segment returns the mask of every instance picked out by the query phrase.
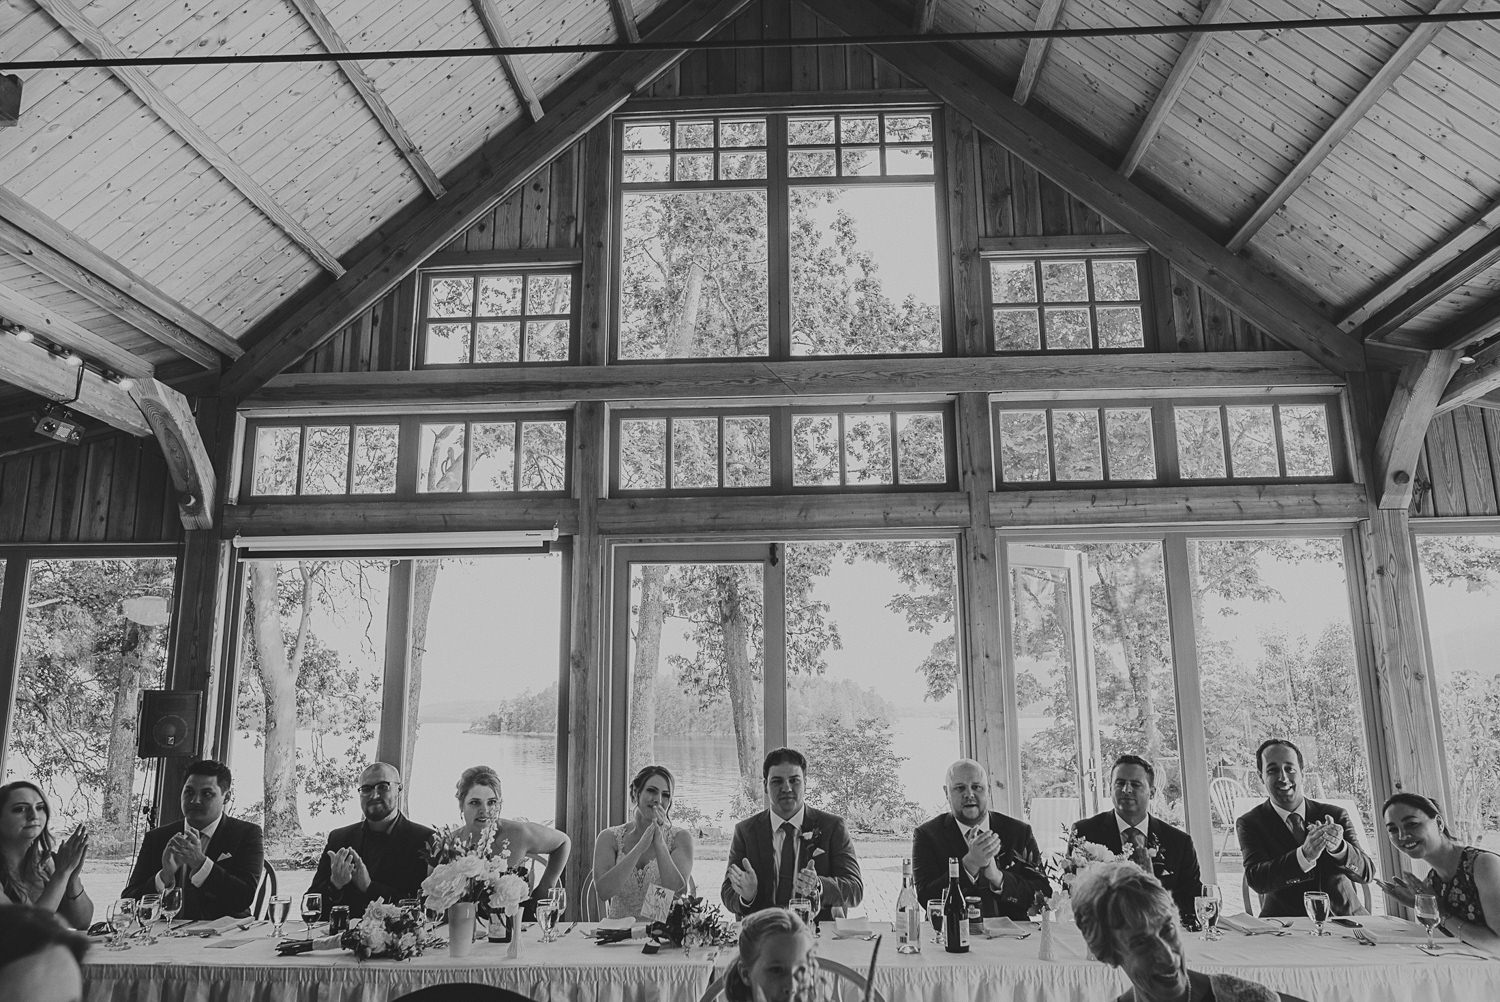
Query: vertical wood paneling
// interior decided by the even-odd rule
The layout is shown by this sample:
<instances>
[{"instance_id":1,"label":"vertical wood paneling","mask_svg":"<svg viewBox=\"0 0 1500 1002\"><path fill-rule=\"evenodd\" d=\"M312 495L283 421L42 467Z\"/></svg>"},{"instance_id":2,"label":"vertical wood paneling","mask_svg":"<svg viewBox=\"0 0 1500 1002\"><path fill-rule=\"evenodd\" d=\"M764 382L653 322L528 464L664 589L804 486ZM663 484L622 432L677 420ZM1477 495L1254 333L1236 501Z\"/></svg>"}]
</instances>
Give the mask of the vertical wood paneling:
<instances>
[{"instance_id":1,"label":"vertical wood paneling","mask_svg":"<svg viewBox=\"0 0 1500 1002\"><path fill-rule=\"evenodd\" d=\"M1492 515L1497 513L1497 500L1483 413L1479 408L1463 407L1452 412L1460 466L1460 477L1464 491L1466 515Z\"/></svg>"},{"instance_id":2,"label":"vertical wood paneling","mask_svg":"<svg viewBox=\"0 0 1500 1002\"><path fill-rule=\"evenodd\" d=\"M86 441L83 445L48 448L0 461L0 543L149 542L173 541L181 537L181 528L164 459L155 441L120 434ZM141 456L155 457L143 464Z\"/></svg>"},{"instance_id":3,"label":"vertical wood paneling","mask_svg":"<svg viewBox=\"0 0 1500 1002\"><path fill-rule=\"evenodd\" d=\"M1452 414L1442 414L1434 419L1427 434L1425 449L1429 462L1433 511L1436 516L1467 515L1462 483L1461 464L1453 422Z\"/></svg>"}]
</instances>

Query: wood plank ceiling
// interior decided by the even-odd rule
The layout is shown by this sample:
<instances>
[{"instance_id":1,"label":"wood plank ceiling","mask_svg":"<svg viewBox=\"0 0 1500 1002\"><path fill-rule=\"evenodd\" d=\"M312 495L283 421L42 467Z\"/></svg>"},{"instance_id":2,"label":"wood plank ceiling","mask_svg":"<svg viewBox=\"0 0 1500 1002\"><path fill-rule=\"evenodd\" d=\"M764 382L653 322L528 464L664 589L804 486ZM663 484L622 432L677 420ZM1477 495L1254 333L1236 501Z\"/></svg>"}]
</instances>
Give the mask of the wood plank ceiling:
<instances>
[{"instance_id":1,"label":"wood plank ceiling","mask_svg":"<svg viewBox=\"0 0 1500 1002\"><path fill-rule=\"evenodd\" d=\"M293 304L367 257L386 223L422 214L503 134L544 127L561 83L600 56L533 54L519 56L25 70L21 125L0 130L0 314L94 358L172 379L217 373L277 326ZM1464 348L1500 331L1500 35L1500 23L1477 21L1439 25L1155 35L947 43L1041 120L1056 125L1217 242L1277 278L1328 320L1355 335L1423 348ZM684 0L301 0L223 5L201 0L9 0L0 7L0 57L9 60L251 53L307 53L634 41ZM1356 16L1373 10L1361 0L868 0L911 30L943 33ZM1488 0L1390 0L1378 13L1475 10Z\"/></svg>"}]
</instances>

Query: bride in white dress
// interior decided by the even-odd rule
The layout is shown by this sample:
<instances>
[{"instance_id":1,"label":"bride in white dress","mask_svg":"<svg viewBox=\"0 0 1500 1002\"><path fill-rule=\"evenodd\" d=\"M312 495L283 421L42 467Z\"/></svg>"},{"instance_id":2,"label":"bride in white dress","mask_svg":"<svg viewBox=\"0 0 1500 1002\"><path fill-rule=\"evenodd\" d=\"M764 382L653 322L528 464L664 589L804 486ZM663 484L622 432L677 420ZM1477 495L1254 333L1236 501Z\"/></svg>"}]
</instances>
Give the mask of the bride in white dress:
<instances>
[{"instance_id":1,"label":"bride in white dress","mask_svg":"<svg viewBox=\"0 0 1500 1002\"><path fill-rule=\"evenodd\" d=\"M606 917L638 916L647 886L655 883L676 894L690 891L694 847L690 832L670 825L670 808L676 780L665 766L649 765L641 770L630 783L630 797L633 808L631 819L626 824L606 829L599 833L594 850L593 867L597 892L604 904Z\"/></svg>"}]
</instances>

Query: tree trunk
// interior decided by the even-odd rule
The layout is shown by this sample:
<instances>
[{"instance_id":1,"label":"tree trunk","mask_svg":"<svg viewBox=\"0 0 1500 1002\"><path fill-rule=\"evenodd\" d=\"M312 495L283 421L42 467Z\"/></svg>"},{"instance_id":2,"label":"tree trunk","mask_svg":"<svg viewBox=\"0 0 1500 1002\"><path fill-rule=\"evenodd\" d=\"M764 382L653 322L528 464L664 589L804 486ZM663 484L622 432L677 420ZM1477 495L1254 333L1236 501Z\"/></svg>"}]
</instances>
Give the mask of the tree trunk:
<instances>
[{"instance_id":1,"label":"tree trunk","mask_svg":"<svg viewBox=\"0 0 1500 1002\"><path fill-rule=\"evenodd\" d=\"M757 684L749 654L750 619L744 607L737 567L724 565L716 570L727 685L734 725L742 791L752 803L761 799L762 717Z\"/></svg>"},{"instance_id":2,"label":"tree trunk","mask_svg":"<svg viewBox=\"0 0 1500 1002\"><path fill-rule=\"evenodd\" d=\"M126 650L122 658L111 719L102 808L106 839L118 839L128 845L134 821L133 798L139 718L139 692L151 645L152 631L150 627L126 621Z\"/></svg>"},{"instance_id":3,"label":"tree trunk","mask_svg":"<svg viewBox=\"0 0 1500 1002\"><path fill-rule=\"evenodd\" d=\"M288 658L279 612L276 562L260 560L248 562L251 598L252 625L264 703L264 835L267 845L281 844L301 834L297 795L296 750L297 707L296 702L297 664ZM304 586L304 608L309 597Z\"/></svg>"},{"instance_id":4,"label":"tree trunk","mask_svg":"<svg viewBox=\"0 0 1500 1002\"><path fill-rule=\"evenodd\" d=\"M664 583L671 569L668 565L643 565L635 628L635 658L632 671L629 737L629 768L632 773L655 761L654 739L656 728L656 691L660 658L662 630L666 611L663 596Z\"/></svg>"},{"instance_id":5,"label":"tree trunk","mask_svg":"<svg viewBox=\"0 0 1500 1002\"><path fill-rule=\"evenodd\" d=\"M1124 665L1135 699L1145 747L1142 753L1152 763L1159 761L1162 750L1162 741L1157 722L1157 711L1149 667L1146 663L1147 656L1141 649L1135 635L1138 617L1131 614L1136 603L1127 596L1116 575L1113 580L1106 582L1107 610L1114 620L1120 641Z\"/></svg>"}]
</instances>

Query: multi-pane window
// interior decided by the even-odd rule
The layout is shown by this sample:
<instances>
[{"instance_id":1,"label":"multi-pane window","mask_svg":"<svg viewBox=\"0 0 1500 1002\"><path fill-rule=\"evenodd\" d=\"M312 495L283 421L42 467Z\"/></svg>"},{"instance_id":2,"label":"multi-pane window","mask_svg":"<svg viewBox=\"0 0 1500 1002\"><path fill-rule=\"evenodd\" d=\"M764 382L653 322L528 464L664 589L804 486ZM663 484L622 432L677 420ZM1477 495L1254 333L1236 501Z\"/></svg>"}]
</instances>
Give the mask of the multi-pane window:
<instances>
[{"instance_id":1,"label":"multi-pane window","mask_svg":"<svg viewBox=\"0 0 1500 1002\"><path fill-rule=\"evenodd\" d=\"M1338 434L1337 410L1327 398L1270 403L1206 402L1170 404L1163 402L1002 403L995 408L993 429L998 482L1003 485L1070 483L1185 483L1223 481L1332 480L1342 475L1345 464Z\"/></svg>"},{"instance_id":2,"label":"multi-pane window","mask_svg":"<svg viewBox=\"0 0 1500 1002\"><path fill-rule=\"evenodd\" d=\"M419 339L421 365L445 365L509 365L531 363L563 363L572 359L575 329L574 273L565 270L492 270L431 272L422 274L422 316Z\"/></svg>"},{"instance_id":3,"label":"multi-pane window","mask_svg":"<svg viewBox=\"0 0 1500 1002\"><path fill-rule=\"evenodd\" d=\"M949 487L955 482L950 412L941 405L893 408L770 408L762 410L673 411L621 410L613 417L612 488L615 493L758 493L825 489L927 489Z\"/></svg>"},{"instance_id":4,"label":"multi-pane window","mask_svg":"<svg viewBox=\"0 0 1500 1002\"><path fill-rule=\"evenodd\" d=\"M944 351L939 265L934 113L928 110L882 110L844 113L703 116L625 121L620 125L620 254L617 333L612 356L618 360L931 354Z\"/></svg>"},{"instance_id":5,"label":"multi-pane window","mask_svg":"<svg viewBox=\"0 0 1500 1002\"><path fill-rule=\"evenodd\" d=\"M571 418L564 412L528 412L519 414L447 416L404 416L384 422L328 419L298 423L250 422L246 436L242 496L248 499L283 499L362 495L394 495L402 498L445 493L560 494L567 491Z\"/></svg>"},{"instance_id":6,"label":"multi-pane window","mask_svg":"<svg viewBox=\"0 0 1500 1002\"><path fill-rule=\"evenodd\" d=\"M1136 350L1146 347L1146 321L1143 292L1144 257L1138 255L1009 257L989 259L991 313L993 348L997 352Z\"/></svg>"}]
</instances>

